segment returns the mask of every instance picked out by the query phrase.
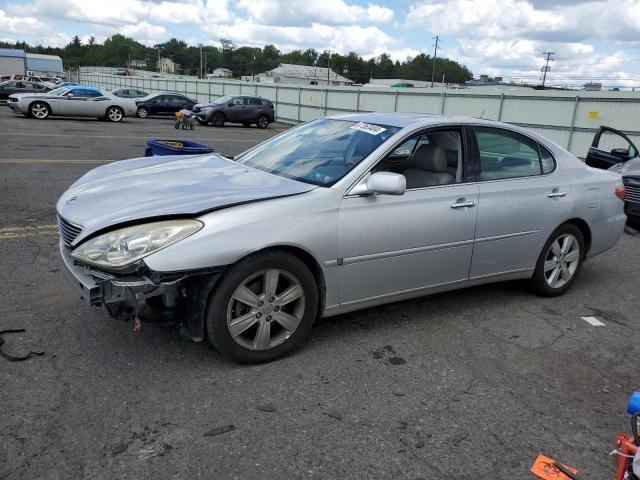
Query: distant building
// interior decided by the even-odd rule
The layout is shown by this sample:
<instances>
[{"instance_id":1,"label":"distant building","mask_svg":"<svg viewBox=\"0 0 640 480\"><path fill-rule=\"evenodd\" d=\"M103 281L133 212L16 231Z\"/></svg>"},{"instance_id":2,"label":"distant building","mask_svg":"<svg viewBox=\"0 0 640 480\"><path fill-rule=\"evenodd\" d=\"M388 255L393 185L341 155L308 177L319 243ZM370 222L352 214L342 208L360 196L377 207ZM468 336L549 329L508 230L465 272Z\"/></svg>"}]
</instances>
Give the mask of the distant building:
<instances>
[{"instance_id":1,"label":"distant building","mask_svg":"<svg viewBox=\"0 0 640 480\"><path fill-rule=\"evenodd\" d=\"M0 76L8 76L19 75L24 76L27 70L26 63L26 55L23 50L11 49L0 49Z\"/></svg>"},{"instance_id":2,"label":"distant building","mask_svg":"<svg viewBox=\"0 0 640 480\"><path fill-rule=\"evenodd\" d=\"M590 83L585 83L582 88L586 91L601 91L602 89L602 84L600 83L588 82Z\"/></svg>"},{"instance_id":3,"label":"distant building","mask_svg":"<svg viewBox=\"0 0 640 480\"><path fill-rule=\"evenodd\" d=\"M382 87L403 88L418 87L422 88L432 86L430 81L413 80L403 79L382 79L370 78L368 83L363 86L368 87ZM442 86L443 84L439 82L434 82L434 86Z\"/></svg>"},{"instance_id":4,"label":"distant building","mask_svg":"<svg viewBox=\"0 0 640 480\"><path fill-rule=\"evenodd\" d=\"M353 81L336 73L332 70L325 67L308 66L289 64L281 64L276 68L266 72L255 75L255 81L267 83L281 83L311 85L324 85L339 86L352 85ZM242 80L252 80L253 76L245 76Z\"/></svg>"},{"instance_id":5,"label":"distant building","mask_svg":"<svg viewBox=\"0 0 640 480\"><path fill-rule=\"evenodd\" d=\"M64 72L62 60L59 56L27 53L26 56L26 60L27 70L35 74L46 75L53 75Z\"/></svg>"},{"instance_id":6,"label":"distant building","mask_svg":"<svg viewBox=\"0 0 640 480\"><path fill-rule=\"evenodd\" d=\"M159 67L160 73L175 74L179 69L179 64L173 62L170 58L166 57L161 57L159 63Z\"/></svg>"},{"instance_id":7,"label":"distant building","mask_svg":"<svg viewBox=\"0 0 640 480\"><path fill-rule=\"evenodd\" d=\"M479 86L486 85L495 85L503 83L503 76L490 77L489 75L483 74L476 79L472 79L466 82L465 81L466 85L476 86L481 85Z\"/></svg>"},{"instance_id":8,"label":"distant building","mask_svg":"<svg viewBox=\"0 0 640 480\"><path fill-rule=\"evenodd\" d=\"M147 66L147 60L133 59L130 62L130 67L133 68L146 68Z\"/></svg>"},{"instance_id":9,"label":"distant building","mask_svg":"<svg viewBox=\"0 0 640 480\"><path fill-rule=\"evenodd\" d=\"M213 72L209 74L207 74L207 78L229 78L233 77L233 74L231 70L227 68L220 67L213 70Z\"/></svg>"}]
</instances>

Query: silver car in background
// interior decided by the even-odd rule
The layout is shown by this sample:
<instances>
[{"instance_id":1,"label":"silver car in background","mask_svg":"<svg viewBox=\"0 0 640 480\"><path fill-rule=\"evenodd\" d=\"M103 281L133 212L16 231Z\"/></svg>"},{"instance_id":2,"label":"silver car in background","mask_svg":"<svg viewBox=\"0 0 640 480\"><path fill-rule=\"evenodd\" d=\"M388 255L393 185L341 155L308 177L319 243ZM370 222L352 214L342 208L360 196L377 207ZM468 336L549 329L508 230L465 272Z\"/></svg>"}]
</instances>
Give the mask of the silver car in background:
<instances>
[{"instance_id":1,"label":"silver car in background","mask_svg":"<svg viewBox=\"0 0 640 480\"><path fill-rule=\"evenodd\" d=\"M530 131L502 123L462 117L370 113L323 118L297 126L237 156L234 160L217 155L139 158L102 165L83 176L62 195L57 205L60 234L60 251L65 269L88 304L105 307L112 317L128 319L176 318L184 324L193 340L208 339L219 352L239 362L264 362L280 357L304 341L315 319L422 295L503 280L530 279L533 289L545 296L561 295L574 283L584 260L613 247L622 235L625 221L623 206L624 188L619 174L592 169L559 146Z\"/></svg>"},{"instance_id":2,"label":"silver car in background","mask_svg":"<svg viewBox=\"0 0 640 480\"><path fill-rule=\"evenodd\" d=\"M137 109L134 100L118 97L107 91L100 88L78 85L61 86L46 93L33 93L13 94L8 97L7 104L14 112L38 119L45 119L51 116L91 117L117 122L121 121L126 116L135 116Z\"/></svg>"}]
</instances>

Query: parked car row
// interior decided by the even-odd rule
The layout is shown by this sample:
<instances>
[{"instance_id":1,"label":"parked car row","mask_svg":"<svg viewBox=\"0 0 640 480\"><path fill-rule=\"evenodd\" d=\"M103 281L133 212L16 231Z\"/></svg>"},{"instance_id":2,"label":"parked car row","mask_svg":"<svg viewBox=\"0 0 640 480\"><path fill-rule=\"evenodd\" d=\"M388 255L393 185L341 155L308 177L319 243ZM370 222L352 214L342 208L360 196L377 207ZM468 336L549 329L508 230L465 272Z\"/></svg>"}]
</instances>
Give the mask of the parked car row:
<instances>
[{"instance_id":1,"label":"parked car row","mask_svg":"<svg viewBox=\"0 0 640 480\"><path fill-rule=\"evenodd\" d=\"M263 129L275 121L275 114L273 102L263 98L252 96L223 96L212 102L200 103L196 100L179 93L171 92L163 92L149 95L136 101L138 117L145 118L151 115L173 115L177 112L184 109L190 110L195 114L198 121L201 125L213 125L220 128L226 123L239 123L247 127L253 124Z\"/></svg>"},{"instance_id":2,"label":"parked car row","mask_svg":"<svg viewBox=\"0 0 640 480\"><path fill-rule=\"evenodd\" d=\"M12 94L21 93L41 93L48 92L51 88L41 83L19 80L11 80L0 83L0 99L5 100Z\"/></svg>"}]
</instances>

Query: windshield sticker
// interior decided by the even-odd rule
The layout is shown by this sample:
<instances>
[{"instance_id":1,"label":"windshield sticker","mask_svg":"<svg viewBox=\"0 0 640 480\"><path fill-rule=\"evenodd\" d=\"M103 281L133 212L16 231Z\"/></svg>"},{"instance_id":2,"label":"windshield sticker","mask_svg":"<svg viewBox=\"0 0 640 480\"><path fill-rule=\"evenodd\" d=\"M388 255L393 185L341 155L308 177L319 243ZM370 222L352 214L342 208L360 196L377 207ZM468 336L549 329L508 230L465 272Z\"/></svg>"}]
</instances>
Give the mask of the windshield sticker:
<instances>
[{"instance_id":1,"label":"windshield sticker","mask_svg":"<svg viewBox=\"0 0 640 480\"><path fill-rule=\"evenodd\" d=\"M360 122L350 127L352 129L354 129L368 133L372 135L377 135L385 131L386 129L377 125L367 123L363 122Z\"/></svg>"},{"instance_id":2,"label":"windshield sticker","mask_svg":"<svg viewBox=\"0 0 640 480\"><path fill-rule=\"evenodd\" d=\"M318 182L324 183L328 183L333 182L334 178L330 176L318 173L311 173L308 177L313 180L320 181Z\"/></svg>"}]
</instances>

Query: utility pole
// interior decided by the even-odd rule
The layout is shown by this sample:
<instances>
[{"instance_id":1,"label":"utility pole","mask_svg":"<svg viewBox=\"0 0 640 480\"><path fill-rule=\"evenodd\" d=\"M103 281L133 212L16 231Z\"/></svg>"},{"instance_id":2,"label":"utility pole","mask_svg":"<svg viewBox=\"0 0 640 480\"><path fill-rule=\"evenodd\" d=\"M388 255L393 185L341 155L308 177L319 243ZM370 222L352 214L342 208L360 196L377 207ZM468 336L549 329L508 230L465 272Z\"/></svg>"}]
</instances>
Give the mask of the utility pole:
<instances>
[{"instance_id":1,"label":"utility pole","mask_svg":"<svg viewBox=\"0 0 640 480\"><path fill-rule=\"evenodd\" d=\"M160 56L160 49L159 47L157 48L158 54L158 59L157 68L159 74L160 72L161 67Z\"/></svg>"},{"instance_id":2,"label":"utility pole","mask_svg":"<svg viewBox=\"0 0 640 480\"><path fill-rule=\"evenodd\" d=\"M546 51L547 52L542 52L543 55L546 55L546 60L545 65L543 68L543 73L542 88L544 88L546 79L546 75L550 68L548 65L550 60L554 60L550 56L555 54L554 52Z\"/></svg>"},{"instance_id":3,"label":"utility pole","mask_svg":"<svg viewBox=\"0 0 640 480\"><path fill-rule=\"evenodd\" d=\"M199 44L200 50L200 73L199 78L202 79L203 75L203 58L202 43Z\"/></svg>"},{"instance_id":4,"label":"utility pole","mask_svg":"<svg viewBox=\"0 0 640 480\"><path fill-rule=\"evenodd\" d=\"M330 66L330 62L331 50L328 50L327 73L327 88L329 85L329 78Z\"/></svg>"},{"instance_id":5,"label":"utility pole","mask_svg":"<svg viewBox=\"0 0 640 480\"><path fill-rule=\"evenodd\" d=\"M435 37L435 44L434 55L432 61L432 68L431 87L433 88L434 84L435 72L435 61L436 63L438 45L439 37L437 34Z\"/></svg>"}]
</instances>

